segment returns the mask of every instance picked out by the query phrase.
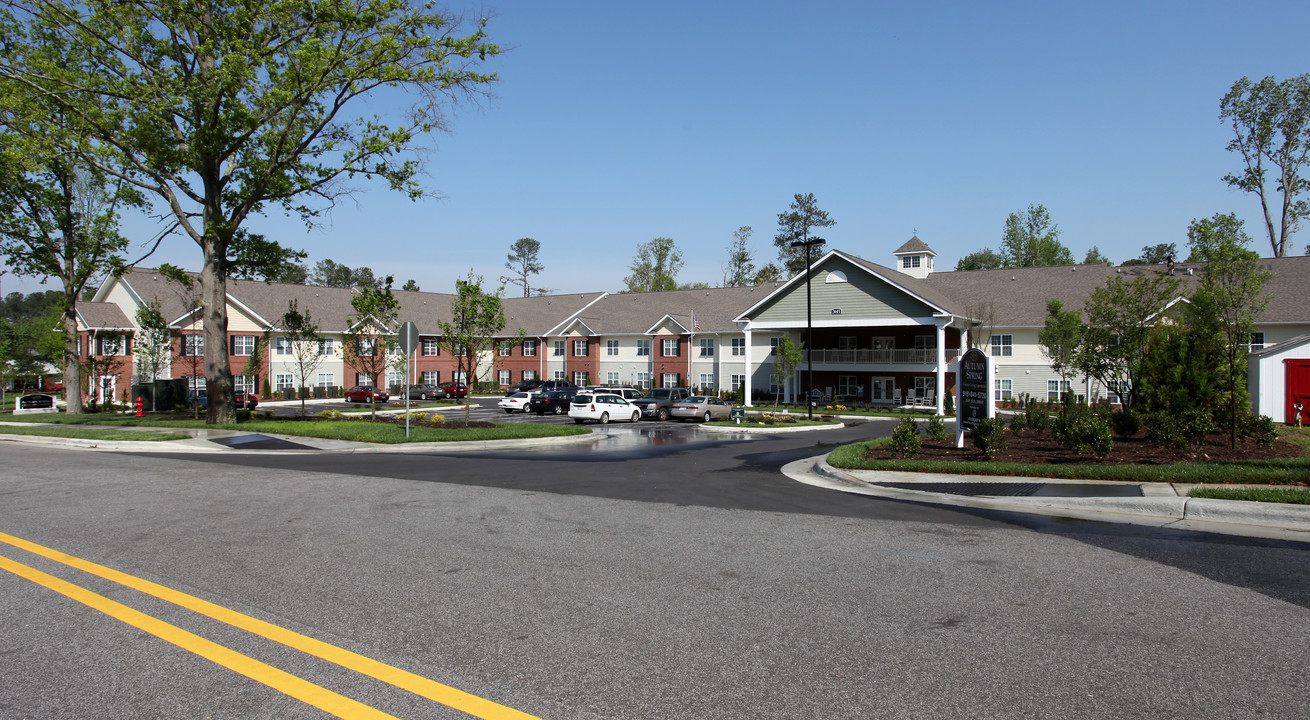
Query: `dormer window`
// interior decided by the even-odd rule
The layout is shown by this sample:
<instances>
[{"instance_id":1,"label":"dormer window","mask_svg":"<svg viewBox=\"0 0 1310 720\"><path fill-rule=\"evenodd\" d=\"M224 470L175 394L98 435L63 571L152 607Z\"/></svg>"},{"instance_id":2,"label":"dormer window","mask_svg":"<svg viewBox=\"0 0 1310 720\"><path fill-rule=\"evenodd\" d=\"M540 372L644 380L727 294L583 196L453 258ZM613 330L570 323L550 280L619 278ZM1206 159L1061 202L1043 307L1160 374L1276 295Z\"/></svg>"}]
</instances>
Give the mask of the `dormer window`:
<instances>
[{"instance_id":1,"label":"dormer window","mask_svg":"<svg viewBox=\"0 0 1310 720\"><path fill-rule=\"evenodd\" d=\"M921 256L917 255L907 256L902 258L902 265L904 269L918 268L921 267Z\"/></svg>"}]
</instances>

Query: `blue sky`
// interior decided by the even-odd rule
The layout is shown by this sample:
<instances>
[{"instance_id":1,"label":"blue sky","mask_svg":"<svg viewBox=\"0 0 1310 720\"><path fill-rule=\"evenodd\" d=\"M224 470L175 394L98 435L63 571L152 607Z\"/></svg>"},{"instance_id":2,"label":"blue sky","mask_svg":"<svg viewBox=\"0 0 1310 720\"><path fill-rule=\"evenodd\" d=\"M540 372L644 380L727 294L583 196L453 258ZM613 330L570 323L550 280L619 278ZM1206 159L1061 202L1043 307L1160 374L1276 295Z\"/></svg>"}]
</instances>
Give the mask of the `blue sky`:
<instances>
[{"instance_id":1,"label":"blue sky","mask_svg":"<svg viewBox=\"0 0 1310 720\"><path fill-rule=\"evenodd\" d=\"M1224 149L1231 131L1218 120L1219 100L1238 77L1290 77L1310 71L1305 32L1310 25L1310 2L1079 3L681 2L498 2L455 8L491 16L488 33L510 51L488 64L501 76L492 100L455 111L447 133L432 137L426 183L444 198L416 203L373 185L336 207L327 225L308 233L295 218L257 218L247 227L309 252L309 263L325 258L418 282L424 290L446 292L470 269L496 284L512 241L525 236L540 240L545 271L536 284L562 291L620 290L638 244L659 236L673 238L686 259L679 281L719 283L734 229L752 225L756 265L773 260L777 217L797 193L811 193L838 224L822 232L829 246L889 265L892 251L916 233L937 252L941 270L981 247L998 247L1006 215L1038 202L1046 206L1079 261L1093 244L1116 262L1136 256L1144 245L1184 241L1190 220L1236 211L1266 256L1256 198L1229 189L1221 179L1238 161ZM201 254L191 241L177 237L147 264L163 261L198 269ZM6 275L3 291L35 288ZM1310 241L1308 230L1293 239L1296 253ZM144 241L145 227L131 223L127 228Z\"/></svg>"}]
</instances>

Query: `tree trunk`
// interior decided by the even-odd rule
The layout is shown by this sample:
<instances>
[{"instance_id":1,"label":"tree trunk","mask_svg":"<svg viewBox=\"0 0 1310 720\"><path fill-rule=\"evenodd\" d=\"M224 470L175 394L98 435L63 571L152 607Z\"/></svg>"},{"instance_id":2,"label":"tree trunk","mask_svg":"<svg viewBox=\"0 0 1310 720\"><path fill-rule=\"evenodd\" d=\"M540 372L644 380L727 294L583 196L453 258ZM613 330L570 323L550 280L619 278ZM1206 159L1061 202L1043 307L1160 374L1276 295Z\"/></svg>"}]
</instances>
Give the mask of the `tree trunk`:
<instances>
[{"instance_id":1,"label":"tree trunk","mask_svg":"<svg viewBox=\"0 0 1310 720\"><path fill-rule=\"evenodd\" d=\"M66 284L64 292L65 305L62 320L62 329L64 336L63 365L64 369L64 387L66 399L66 414L79 414L83 413L82 394L82 384L79 348L80 340L76 312L76 291L70 289Z\"/></svg>"},{"instance_id":2,"label":"tree trunk","mask_svg":"<svg viewBox=\"0 0 1310 720\"><path fill-rule=\"evenodd\" d=\"M231 376L227 337L226 284L226 242L214 236L210 229L203 240L204 265L201 274L201 311L203 324L207 401L206 424L230 424L235 422L235 407L233 401L233 382Z\"/></svg>"}]
</instances>

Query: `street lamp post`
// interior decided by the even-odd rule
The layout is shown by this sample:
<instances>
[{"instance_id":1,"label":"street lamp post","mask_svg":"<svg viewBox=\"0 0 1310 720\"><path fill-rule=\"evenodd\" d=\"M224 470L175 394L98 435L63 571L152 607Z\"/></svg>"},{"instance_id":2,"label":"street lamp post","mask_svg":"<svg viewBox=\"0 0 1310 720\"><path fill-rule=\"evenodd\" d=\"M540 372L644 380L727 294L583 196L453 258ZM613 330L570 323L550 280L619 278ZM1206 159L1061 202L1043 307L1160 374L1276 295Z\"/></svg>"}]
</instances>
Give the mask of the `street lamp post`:
<instances>
[{"instance_id":1,"label":"street lamp post","mask_svg":"<svg viewBox=\"0 0 1310 720\"><path fill-rule=\"evenodd\" d=\"M825 239L817 238L798 240L789 244L792 248L803 247L805 252L807 311L807 334L805 343L808 365L807 376L807 386L805 396L807 411L807 418L813 420L813 366L812 317L812 309L811 286L810 280L811 248L825 244Z\"/></svg>"}]
</instances>

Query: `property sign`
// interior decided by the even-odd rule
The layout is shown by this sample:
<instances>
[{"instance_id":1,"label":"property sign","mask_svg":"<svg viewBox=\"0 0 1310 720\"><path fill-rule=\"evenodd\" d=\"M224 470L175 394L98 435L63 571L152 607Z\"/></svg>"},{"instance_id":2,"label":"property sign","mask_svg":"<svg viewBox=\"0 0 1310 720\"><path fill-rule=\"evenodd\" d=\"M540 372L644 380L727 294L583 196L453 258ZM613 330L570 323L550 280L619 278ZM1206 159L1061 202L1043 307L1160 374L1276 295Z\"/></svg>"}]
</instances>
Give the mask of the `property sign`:
<instances>
[{"instance_id":1,"label":"property sign","mask_svg":"<svg viewBox=\"0 0 1310 720\"><path fill-rule=\"evenodd\" d=\"M413 353L418 347L419 343L419 333L415 323L406 321L402 324L399 331L399 344L404 353L408 355Z\"/></svg>"},{"instance_id":2,"label":"property sign","mask_svg":"<svg viewBox=\"0 0 1310 720\"><path fill-rule=\"evenodd\" d=\"M46 394L31 394L18 397L15 406L15 414L32 413L52 413L57 412L54 396Z\"/></svg>"},{"instance_id":3,"label":"property sign","mask_svg":"<svg viewBox=\"0 0 1310 720\"><path fill-rule=\"evenodd\" d=\"M974 430L985 419L990 416L989 398L991 386L990 367L989 359L981 350L974 348L966 352L959 362L959 397L957 420L958 427Z\"/></svg>"}]
</instances>

